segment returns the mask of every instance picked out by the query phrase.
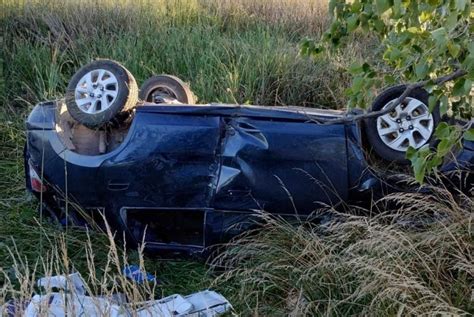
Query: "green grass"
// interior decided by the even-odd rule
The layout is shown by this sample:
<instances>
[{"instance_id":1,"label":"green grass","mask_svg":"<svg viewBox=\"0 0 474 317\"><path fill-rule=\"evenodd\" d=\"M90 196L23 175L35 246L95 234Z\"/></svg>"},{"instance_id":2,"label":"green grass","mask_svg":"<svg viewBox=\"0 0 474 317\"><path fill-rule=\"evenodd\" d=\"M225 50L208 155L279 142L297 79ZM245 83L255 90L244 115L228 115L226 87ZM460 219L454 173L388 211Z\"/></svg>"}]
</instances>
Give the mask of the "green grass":
<instances>
[{"instance_id":1,"label":"green grass","mask_svg":"<svg viewBox=\"0 0 474 317\"><path fill-rule=\"evenodd\" d=\"M212 286L223 292L243 315L303 315L382 315L430 313L466 314L474 311L469 293L473 284L472 197L459 202L443 190L434 196L395 196L390 199L413 202L412 206L395 209L376 217L349 216L325 229L315 228L308 224L296 226L266 218L265 230L237 239L213 264L227 267L224 274L210 275L204 263L193 261L167 261L154 257L142 259L139 250L128 250L124 258L121 246L116 246L108 234L61 228L38 215L37 201L24 192L23 169L24 119L36 102L62 96L69 79L78 68L96 58L111 58L123 63L140 83L153 74L166 73L176 75L187 81L202 103L213 102L274 105L291 105L342 108L346 101L344 92L351 82L344 69L353 62L373 57L378 49L374 39L355 37L345 50L310 59L299 56L298 43L306 36L318 38L327 26L326 2L299 0L146 0L136 1L54 0L34 1L4 0L1 5L2 38L0 92L0 282L0 305L5 298L31 295L31 278L50 272L48 262L59 272L77 270L87 277L98 275L97 292L106 292L111 281L121 280L117 264L144 262L148 270L157 274L163 285L156 290L144 290L144 297L154 294L188 293ZM422 230L404 227L407 220L428 218L437 215L436 221ZM87 255L92 252L95 256L92 261Z\"/></svg>"},{"instance_id":2,"label":"green grass","mask_svg":"<svg viewBox=\"0 0 474 317\"><path fill-rule=\"evenodd\" d=\"M9 1L4 5L6 13L5 63L6 89L7 99L11 102L19 98L35 102L39 100L61 96L69 78L78 67L98 57L115 59L124 64L140 83L153 74L160 73L174 74L188 81L201 102L243 103L275 105L301 105L329 107L341 107L344 103L344 90L348 85L348 78L341 70L361 54L361 49L356 47L331 58L322 58L316 61L299 56L298 42L305 36L318 36L326 20L324 6L314 2L319 11L314 12L320 15L305 18L321 22L316 26L305 28L293 22L301 12L285 11L289 7L302 7L304 11L305 1L297 1L267 1L268 5L254 12L247 12L229 2L226 6L216 1L144 1L136 6L134 1L115 5L108 2L100 6L92 1L82 0L76 3L69 0L65 6L53 1L49 4L18 6ZM272 23L264 10L278 10L272 3L289 3L280 7L283 18Z\"/></svg>"}]
</instances>

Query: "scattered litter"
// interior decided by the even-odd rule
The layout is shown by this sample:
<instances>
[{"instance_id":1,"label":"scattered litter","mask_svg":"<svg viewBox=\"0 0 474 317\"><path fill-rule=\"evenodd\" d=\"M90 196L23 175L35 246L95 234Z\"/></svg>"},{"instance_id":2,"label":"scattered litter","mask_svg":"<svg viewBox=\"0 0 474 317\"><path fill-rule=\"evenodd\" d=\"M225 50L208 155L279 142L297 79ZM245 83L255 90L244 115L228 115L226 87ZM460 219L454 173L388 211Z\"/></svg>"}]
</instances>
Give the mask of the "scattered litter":
<instances>
[{"instance_id":1,"label":"scattered litter","mask_svg":"<svg viewBox=\"0 0 474 317\"><path fill-rule=\"evenodd\" d=\"M47 291L47 295L34 295L26 307L23 317L50 316L60 317L71 316L84 316L97 317L101 316L120 317L130 316L145 317L159 316L168 317L176 316L197 317L213 317L222 314L231 309L231 304L219 293L208 290L198 292L185 296L175 294L161 299L135 303L126 302L119 304L114 300L107 297L87 296L85 284L79 273L74 273L67 276L55 276L42 278L36 283ZM0 315L15 316L10 313L15 313L14 303L10 303L0 307ZM53 289L58 289L62 292L52 292Z\"/></svg>"},{"instance_id":2,"label":"scattered litter","mask_svg":"<svg viewBox=\"0 0 474 317\"><path fill-rule=\"evenodd\" d=\"M138 265L128 265L124 267L123 272L124 275L131 280L135 281L136 283L141 284L145 281L152 282L156 281L156 278L153 274L142 271Z\"/></svg>"}]
</instances>

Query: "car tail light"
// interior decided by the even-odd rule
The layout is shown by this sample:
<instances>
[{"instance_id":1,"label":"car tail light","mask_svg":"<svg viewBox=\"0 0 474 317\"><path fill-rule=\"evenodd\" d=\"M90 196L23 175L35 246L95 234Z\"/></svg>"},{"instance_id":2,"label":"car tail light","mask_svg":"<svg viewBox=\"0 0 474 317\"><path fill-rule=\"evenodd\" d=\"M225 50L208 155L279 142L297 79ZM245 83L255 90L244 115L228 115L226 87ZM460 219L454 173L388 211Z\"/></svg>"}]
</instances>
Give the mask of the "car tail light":
<instances>
[{"instance_id":1,"label":"car tail light","mask_svg":"<svg viewBox=\"0 0 474 317\"><path fill-rule=\"evenodd\" d=\"M46 185L43 184L43 181L33 166L31 162L29 162L29 168L30 184L33 191L38 192L45 192L47 189Z\"/></svg>"}]
</instances>

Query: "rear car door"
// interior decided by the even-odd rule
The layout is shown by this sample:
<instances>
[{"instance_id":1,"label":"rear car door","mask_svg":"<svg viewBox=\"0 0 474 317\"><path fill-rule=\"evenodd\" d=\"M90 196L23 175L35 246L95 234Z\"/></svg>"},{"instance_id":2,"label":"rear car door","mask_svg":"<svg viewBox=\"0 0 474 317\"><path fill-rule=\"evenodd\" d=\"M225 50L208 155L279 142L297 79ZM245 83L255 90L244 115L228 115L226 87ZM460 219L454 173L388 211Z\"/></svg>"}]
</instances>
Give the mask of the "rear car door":
<instances>
[{"instance_id":1,"label":"rear car door","mask_svg":"<svg viewBox=\"0 0 474 317\"><path fill-rule=\"evenodd\" d=\"M151 107L138 108L129 137L127 145L116 155L103 163L101 167L102 189L103 200L108 202L107 209L112 211L116 216L120 216L122 223L131 233L136 240L140 241L146 233L145 240L149 246L159 246L164 248L170 245L174 248L194 246L199 248L204 246L205 219L216 184L219 168L219 150L221 134L220 117L211 115L202 116L173 113L159 113Z\"/></svg>"}]
</instances>

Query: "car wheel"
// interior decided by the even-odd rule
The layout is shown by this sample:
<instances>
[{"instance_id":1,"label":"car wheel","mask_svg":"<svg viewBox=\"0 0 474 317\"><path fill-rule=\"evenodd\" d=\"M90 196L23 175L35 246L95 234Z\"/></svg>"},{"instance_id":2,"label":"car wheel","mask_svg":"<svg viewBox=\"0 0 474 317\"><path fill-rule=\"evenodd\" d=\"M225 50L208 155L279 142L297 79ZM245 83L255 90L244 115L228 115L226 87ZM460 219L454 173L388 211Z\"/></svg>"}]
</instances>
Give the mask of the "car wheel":
<instances>
[{"instance_id":1,"label":"car wheel","mask_svg":"<svg viewBox=\"0 0 474 317\"><path fill-rule=\"evenodd\" d=\"M194 95L187 84L177 77L169 75L158 75L150 78L145 81L140 88L139 96L141 100L151 103L173 103L173 100L183 104L195 104L196 102Z\"/></svg>"},{"instance_id":2,"label":"car wheel","mask_svg":"<svg viewBox=\"0 0 474 317\"><path fill-rule=\"evenodd\" d=\"M368 141L375 152L384 160L396 162L402 164L408 164L409 162L406 158L406 152L409 146L417 149L425 145L433 143L433 135L440 118L438 105L430 114L428 103L429 93L423 89L414 89L408 96L403 103L397 106L392 112L375 118L371 118L366 121L366 132ZM399 98L406 89L406 85L400 85L388 89L382 92L375 100L370 110L377 111L388 107Z\"/></svg>"},{"instance_id":3,"label":"car wheel","mask_svg":"<svg viewBox=\"0 0 474 317\"><path fill-rule=\"evenodd\" d=\"M72 77L68 85L66 93L66 104L69 114L80 123L90 128L99 128L111 120L119 113L125 110L128 110L135 106L138 100L138 87L134 78L126 68L117 62L110 60L97 60L80 68Z\"/></svg>"}]
</instances>

